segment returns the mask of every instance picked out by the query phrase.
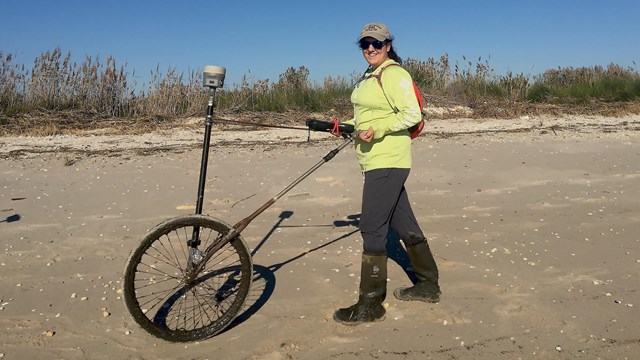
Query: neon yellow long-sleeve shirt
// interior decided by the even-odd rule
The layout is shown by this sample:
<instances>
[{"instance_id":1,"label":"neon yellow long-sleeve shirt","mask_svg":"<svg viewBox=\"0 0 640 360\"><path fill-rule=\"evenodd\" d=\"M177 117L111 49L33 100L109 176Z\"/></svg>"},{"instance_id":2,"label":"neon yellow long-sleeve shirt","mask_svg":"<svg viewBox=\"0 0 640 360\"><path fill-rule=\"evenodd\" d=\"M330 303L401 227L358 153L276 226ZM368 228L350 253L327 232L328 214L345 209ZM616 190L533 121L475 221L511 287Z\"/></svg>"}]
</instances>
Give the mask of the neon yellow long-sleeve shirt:
<instances>
[{"instance_id":1,"label":"neon yellow long-sleeve shirt","mask_svg":"<svg viewBox=\"0 0 640 360\"><path fill-rule=\"evenodd\" d=\"M381 78L383 91L376 77L371 75L378 75L383 67L396 62L388 59L375 70L367 72L364 77L355 87L351 95L351 101L354 107L354 118L346 123L352 123L358 131L365 131L371 127L374 131L374 139L369 143L356 138L355 144L356 156L363 172L383 168L411 168L411 140L407 129L421 121L421 112L414 92L412 79L408 72L399 66L391 66L385 69ZM396 107L398 111L394 112L392 106Z\"/></svg>"}]
</instances>

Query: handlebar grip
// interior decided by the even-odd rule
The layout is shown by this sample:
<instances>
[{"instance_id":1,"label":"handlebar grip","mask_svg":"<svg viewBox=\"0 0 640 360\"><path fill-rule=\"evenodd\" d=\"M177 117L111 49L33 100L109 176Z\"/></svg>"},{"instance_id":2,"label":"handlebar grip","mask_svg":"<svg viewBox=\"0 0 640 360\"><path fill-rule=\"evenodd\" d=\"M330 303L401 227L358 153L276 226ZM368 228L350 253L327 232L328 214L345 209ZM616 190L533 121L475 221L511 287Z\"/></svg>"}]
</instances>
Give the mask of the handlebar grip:
<instances>
[{"instance_id":1,"label":"handlebar grip","mask_svg":"<svg viewBox=\"0 0 640 360\"><path fill-rule=\"evenodd\" d=\"M326 121L314 119L307 119L306 122L307 127L311 130L318 131L322 131L331 132L334 127L334 123ZM339 123L338 126L340 132L349 134L353 133L355 129L353 125L343 123Z\"/></svg>"}]
</instances>

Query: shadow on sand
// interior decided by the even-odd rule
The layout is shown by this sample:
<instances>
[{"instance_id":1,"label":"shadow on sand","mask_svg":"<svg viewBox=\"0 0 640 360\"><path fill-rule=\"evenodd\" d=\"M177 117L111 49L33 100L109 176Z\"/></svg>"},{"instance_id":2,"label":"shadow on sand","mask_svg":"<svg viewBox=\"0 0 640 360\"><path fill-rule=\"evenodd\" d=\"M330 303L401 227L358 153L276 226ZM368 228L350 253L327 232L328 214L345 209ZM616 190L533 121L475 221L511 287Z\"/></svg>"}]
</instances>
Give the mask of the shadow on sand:
<instances>
[{"instance_id":1,"label":"shadow on sand","mask_svg":"<svg viewBox=\"0 0 640 360\"><path fill-rule=\"evenodd\" d=\"M360 214L347 216L348 221L341 220L335 221L331 224L323 225L316 225L316 227L354 227L353 230L328 242L303 252L285 261L268 266L254 264L253 283L245 304L245 310L236 317L236 318L223 332L228 331L241 324L259 311L267 302L274 292L277 283L275 272L279 270L286 265L299 259L306 255L322 249L339 241L347 238L359 231L358 227ZM389 259L397 263L404 271L414 284L416 282L415 276L410 269L410 261L407 253L401 243L401 239L394 230L390 230L387 238L387 242L386 246ZM279 219L255 248L252 252L253 257L262 246L271 236L277 228L292 227L303 227L301 226L286 226L281 224L293 215L293 211L284 211L279 215Z\"/></svg>"}]
</instances>

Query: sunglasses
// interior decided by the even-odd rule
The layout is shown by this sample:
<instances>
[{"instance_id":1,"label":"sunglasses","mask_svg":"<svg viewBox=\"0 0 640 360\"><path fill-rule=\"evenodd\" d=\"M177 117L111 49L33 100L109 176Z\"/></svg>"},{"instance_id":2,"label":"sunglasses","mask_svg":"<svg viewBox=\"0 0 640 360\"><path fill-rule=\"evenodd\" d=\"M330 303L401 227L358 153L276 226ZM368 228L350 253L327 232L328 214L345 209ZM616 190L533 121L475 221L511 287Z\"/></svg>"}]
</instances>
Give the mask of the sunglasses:
<instances>
[{"instance_id":1,"label":"sunglasses","mask_svg":"<svg viewBox=\"0 0 640 360\"><path fill-rule=\"evenodd\" d=\"M360 40L359 44L360 48L364 50L368 49L371 44L376 50L380 50L387 43L386 39L385 41L380 41L376 40L374 41Z\"/></svg>"}]
</instances>

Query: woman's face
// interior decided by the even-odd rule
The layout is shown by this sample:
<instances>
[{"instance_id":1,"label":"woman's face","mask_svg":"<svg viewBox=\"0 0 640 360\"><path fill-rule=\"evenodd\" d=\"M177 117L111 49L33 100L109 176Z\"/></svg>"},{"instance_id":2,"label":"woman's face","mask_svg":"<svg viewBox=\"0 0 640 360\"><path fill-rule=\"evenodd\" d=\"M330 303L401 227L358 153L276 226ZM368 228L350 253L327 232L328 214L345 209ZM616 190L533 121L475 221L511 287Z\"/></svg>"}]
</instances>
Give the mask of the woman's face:
<instances>
[{"instance_id":1,"label":"woman's face","mask_svg":"<svg viewBox=\"0 0 640 360\"><path fill-rule=\"evenodd\" d=\"M389 59L388 51L389 51L391 47L391 43L385 42L381 42L371 37L366 37L360 40L360 45L362 49L363 55L365 59L374 70L376 68L384 62Z\"/></svg>"}]
</instances>

